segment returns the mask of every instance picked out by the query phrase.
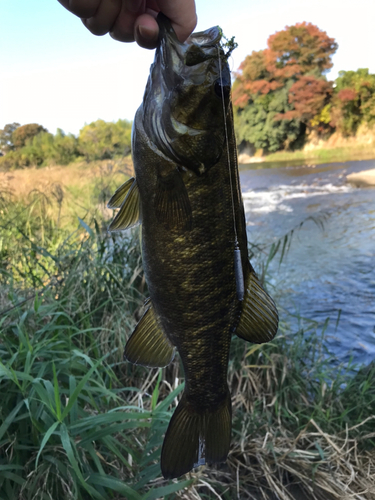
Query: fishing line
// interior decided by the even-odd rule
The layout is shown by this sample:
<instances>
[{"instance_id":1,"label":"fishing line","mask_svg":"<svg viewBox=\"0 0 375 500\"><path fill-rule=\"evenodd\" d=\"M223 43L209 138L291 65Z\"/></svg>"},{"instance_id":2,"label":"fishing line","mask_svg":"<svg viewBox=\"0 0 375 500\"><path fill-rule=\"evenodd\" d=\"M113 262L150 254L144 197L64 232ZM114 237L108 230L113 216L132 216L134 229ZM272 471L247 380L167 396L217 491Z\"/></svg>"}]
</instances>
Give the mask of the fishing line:
<instances>
[{"instance_id":1,"label":"fishing line","mask_svg":"<svg viewBox=\"0 0 375 500\"><path fill-rule=\"evenodd\" d=\"M244 281L242 263L241 254L238 241L234 200L232 180L231 165L229 143L226 115L223 85L220 84L222 101L224 123L226 144L228 165L230 186L234 232L235 237L234 260L235 277L237 298L241 301L244 299ZM221 65L220 48L218 45L219 73L221 84L223 83Z\"/></svg>"}]
</instances>

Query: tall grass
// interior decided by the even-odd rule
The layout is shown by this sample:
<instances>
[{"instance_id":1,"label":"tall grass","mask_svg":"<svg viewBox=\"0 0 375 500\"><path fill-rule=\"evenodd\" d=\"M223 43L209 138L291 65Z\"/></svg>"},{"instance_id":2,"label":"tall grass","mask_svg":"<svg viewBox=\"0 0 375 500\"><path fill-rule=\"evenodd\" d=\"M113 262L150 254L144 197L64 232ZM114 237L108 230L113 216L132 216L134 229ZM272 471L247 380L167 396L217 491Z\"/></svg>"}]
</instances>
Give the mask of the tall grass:
<instances>
[{"instance_id":1,"label":"tall grass","mask_svg":"<svg viewBox=\"0 0 375 500\"><path fill-rule=\"evenodd\" d=\"M154 376L140 389L135 388L146 370L130 367L122 362L124 343L135 323L134 314L143 304L145 286L140 265L138 237L136 233L110 238L103 234L99 224L93 220L94 231L81 219L82 230L65 239L54 252L51 247L55 234L51 231L50 238L43 240L47 247L34 243L21 227L13 227L12 231L23 235L25 271L13 263L19 250L9 248L12 259L4 260L7 265L1 268L3 305L0 315L0 374L3 393L0 408L0 497L15 498L114 498L119 495L129 498L159 498L182 487L172 483L161 490L153 487L152 482L160 473L149 454L149 441L159 448L161 443L160 425L164 429L171 415L169 407L183 386L173 391L166 400L158 404L158 390L161 379ZM42 256L50 260L50 265L42 265L46 280L36 279L33 267ZM33 274L30 280L27 272L30 267ZM142 474L136 474L142 462ZM30 259L30 252L34 252L34 261Z\"/></svg>"},{"instance_id":2,"label":"tall grass","mask_svg":"<svg viewBox=\"0 0 375 500\"><path fill-rule=\"evenodd\" d=\"M0 499L172 499L241 498L288 499L375 498L374 416L375 390L372 382L375 371L371 366L353 376L353 367L337 367L324 348L325 325L304 321L304 329L291 332L286 314L282 314L280 333L272 343L260 346L247 344L238 338L233 338L228 376L232 392L233 427L231 451L226 464L200 469L178 480L166 481L161 477L159 461L163 435L183 387L183 378L178 359L164 370L150 370L124 362L122 356L125 343L141 313L147 290L142 271L137 231L109 237L103 230L105 223L95 210L79 220L72 227L63 229L58 224L58 203L54 205L54 215L43 209L42 201L21 203L3 192L2 242L0 273L0 379L2 395L0 402ZM270 258L282 258L290 241L290 235L269 249ZM267 277L267 256L263 276ZM96 197L104 193L98 188Z\"/></svg>"}]
</instances>

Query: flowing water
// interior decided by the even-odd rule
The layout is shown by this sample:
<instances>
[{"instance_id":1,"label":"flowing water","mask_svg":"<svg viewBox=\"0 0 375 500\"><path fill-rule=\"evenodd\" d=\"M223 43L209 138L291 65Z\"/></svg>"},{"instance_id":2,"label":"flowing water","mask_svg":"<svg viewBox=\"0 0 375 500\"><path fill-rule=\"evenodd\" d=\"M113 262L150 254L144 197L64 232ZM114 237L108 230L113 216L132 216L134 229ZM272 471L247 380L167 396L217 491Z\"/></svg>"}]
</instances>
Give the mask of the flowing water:
<instances>
[{"instance_id":1,"label":"flowing water","mask_svg":"<svg viewBox=\"0 0 375 500\"><path fill-rule=\"evenodd\" d=\"M355 364L367 364L375 359L375 187L357 188L346 183L346 175L375 167L375 160L308 166L290 166L256 169L243 164L240 169L241 183L248 227L248 237L251 242L260 245L271 244L288 235L289 250L280 265L280 251L270 264L270 275L275 286L281 320L287 317L291 321L288 311L295 312L307 322L313 320L323 324L329 318L324 338L329 351L341 362L346 362L351 358Z\"/></svg>"}]
</instances>

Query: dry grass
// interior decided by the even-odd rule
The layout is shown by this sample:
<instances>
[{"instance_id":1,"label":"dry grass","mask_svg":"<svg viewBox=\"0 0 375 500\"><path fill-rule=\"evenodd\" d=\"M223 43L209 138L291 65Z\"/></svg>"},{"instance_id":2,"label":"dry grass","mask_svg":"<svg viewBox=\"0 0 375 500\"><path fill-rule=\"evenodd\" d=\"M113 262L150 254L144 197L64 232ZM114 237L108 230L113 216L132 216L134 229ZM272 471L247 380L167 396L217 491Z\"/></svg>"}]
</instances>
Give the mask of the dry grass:
<instances>
[{"instance_id":1,"label":"dry grass","mask_svg":"<svg viewBox=\"0 0 375 500\"><path fill-rule=\"evenodd\" d=\"M0 192L6 192L15 202L20 201L26 205L31 204L36 200L44 200L45 216L58 221L57 224L64 227L75 225L78 217L83 218L89 213L94 216L96 212L99 218L109 219L113 214L106 209L106 203L116 188L134 173L132 162L130 158L123 158L119 160L106 160L88 163L84 162L74 163L67 166L54 166L37 169L30 168L8 172L0 172Z\"/></svg>"},{"instance_id":2,"label":"dry grass","mask_svg":"<svg viewBox=\"0 0 375 500\"><path fill-rule=\"evenodd\" d=\"M290 500L303 498L307 500L340 499L373 499L375 495L375 451L360 451L358 438L351 436L362 424L346 430L344 435L330 435L323 432L313 418L307 426L296 437L281 427L276 432L285 436L276 437L271 431L267 431L264 437L247 440L236 444L229 457L229 465L232 470L232 481L235 471L240 479L238 487L238 498L256 498ZM257 496L247 495L247 491L257 492Z\"/></svg>"},{"instance_id":3,"label":"dry grass","mask_svg":"<svg viewBox=\"0 0 375 500\"><path fill-rule=\"evenodd\" d=\"M337 132L334 133L326 139L321 139L313 131L307 139L307 142L304 148L304 152L322 149L326 149L343 148L347 149L352 148L359 150L366 149L375 151L375 127L370 127L365 124L360 126L355 136L346 137Z\"/></svg>"},{"instance_id":4,"label":"dry grass","mask_svg":"<svg viewBox=\"0 0 375 500\"><path fill-rule=\"evenodd\" d=\"M119 160L106 160L88 163L84 162L75 163L65 166L53 166L42 168L28 168L6 172L0 172L0 185L2 191L6 189L10 190L16 198L21 198L25 199L31 190L37 188L41 191L48 192L50 187L57 184L61 185L64 189L75 187L82 189L104 176L109 174L121 176L121 174L132 175L133 171L132 162L130 158L126 158Z\"/></svg>"}]
</instances>

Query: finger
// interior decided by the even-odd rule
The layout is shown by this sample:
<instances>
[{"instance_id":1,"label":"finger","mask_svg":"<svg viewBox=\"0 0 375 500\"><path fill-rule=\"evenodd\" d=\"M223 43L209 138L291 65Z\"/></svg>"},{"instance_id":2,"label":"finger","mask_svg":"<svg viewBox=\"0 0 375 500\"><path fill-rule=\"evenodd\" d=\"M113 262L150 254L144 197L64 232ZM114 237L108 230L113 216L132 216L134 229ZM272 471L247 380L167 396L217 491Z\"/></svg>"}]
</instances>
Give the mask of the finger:
<instances>
[{"instance_id":1,"label":"finger","mask_svg":"<svg viewBox=\"0 0 375 500\"><path fill-rule=\"evenodd\" d=\"M110 31L110 36L114 39L118 41L125 42L132 42L135 40L134 33L134 27L136 19L139 15L139 13L130 11L129 8L129 0L123 0L121 10L117 17L115 22ZM142 9L143 1L140 7Z\"/></svg>"},{"instance_id":2,"label":"finger","mask_svg":"<svg viewBox=\"0 0 375 500\"><path fill-rule=\"evenodd\" d=\"M161 12L167 16L171 21L174 29L179 40L183 42L188 38L195 28L197 23L197 18L194 0L175 0L172 2L169 0L158 0L157 3Z\"/></svg>"},{"instance_id":3,"label":"finger","mask_svg":"<svg viewBox=\"0 0 375 500\"><path fill-rule=\"evenodd\" d=\"M79 17L84 18L88 18L94 16L100 4L101 0L58 0L60 4L61 4L68 10Z\"/></svg>"},{"instance_id":4,"label":"finger","mask_svg":"<svg viewBox=\"0 0 375 500\"><path fill-rule=\"evenodd\" d=\"M144 5L143 7L144 1L145 0L126 0L126 2L127 10L130 12L137 13L141 11L141 8L142 6L144 11Z\"/></svg>"},{"instance_id":5,"label":"finger","mask_svg":"<svg viewBox=\"0 0 375 500\"><path fill-rule=\"evenodd\" d=\"M109 32L112 28L119 14L120 14L122 5L121 0L111 0L109 1L103 0L100 4L94 16L87 19L82 19L82 21L87 28L94 34L100 36L105 34Z\"/></svg>"},{"instance_id":6,"label":"finger","mask_svg":"<svg viewBox=\"0 0 375 500\"><path fill-rule=\"evenodd\" d=\"M148 9L146 13L138 17L135 22L134 31L134 35L135 39L139 46L148 49L154 49L157 44L159 29L156 19L157 12Z\"/></svg>"}]
</instances>

